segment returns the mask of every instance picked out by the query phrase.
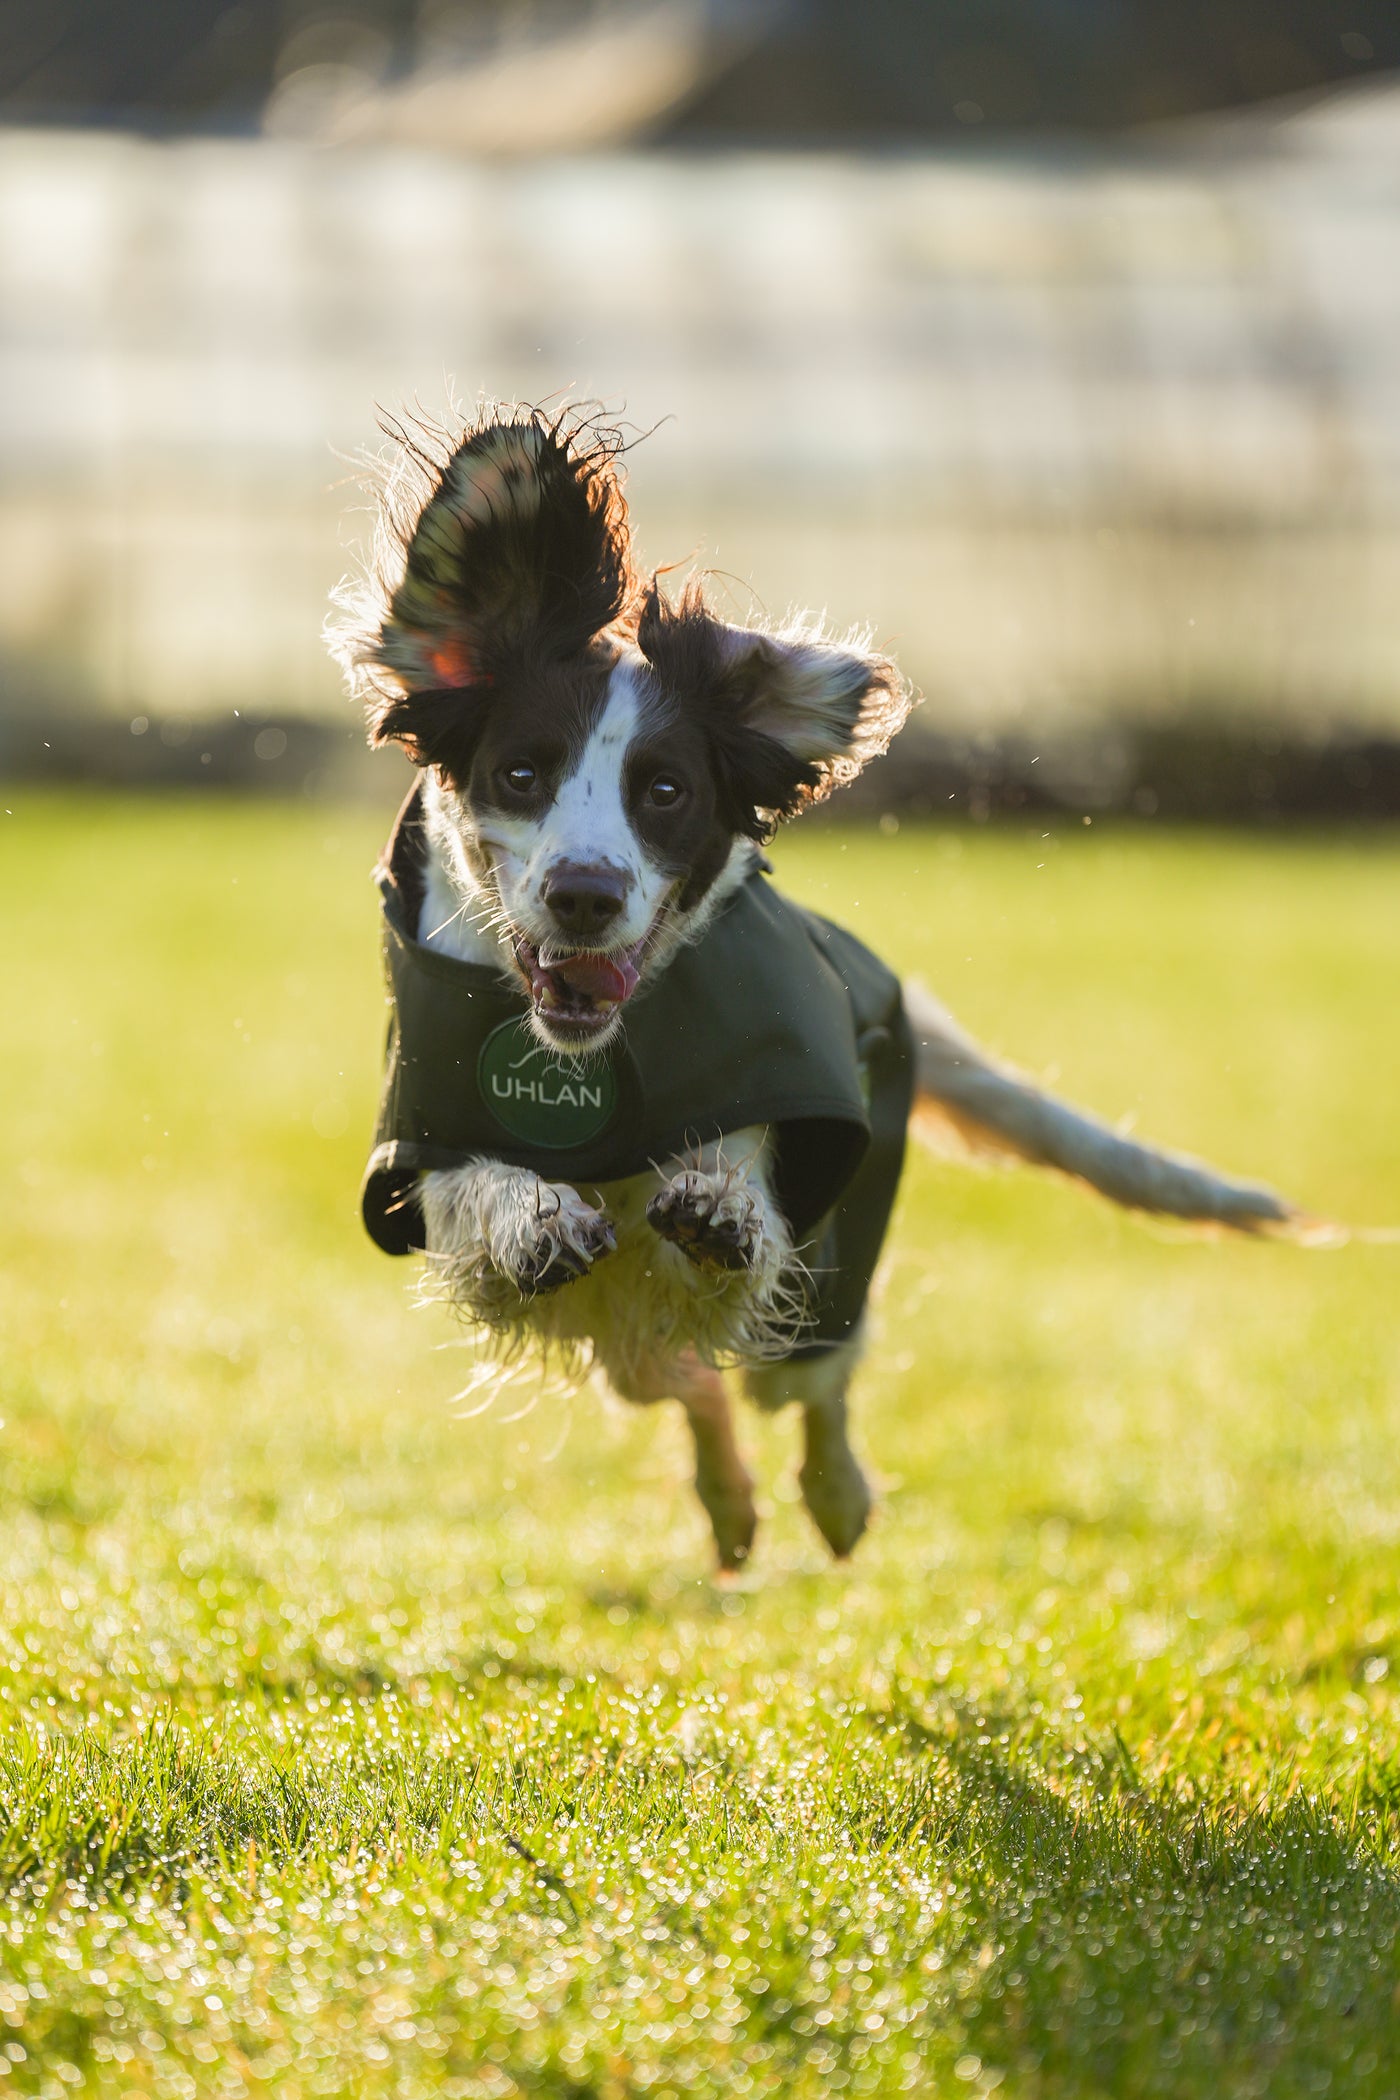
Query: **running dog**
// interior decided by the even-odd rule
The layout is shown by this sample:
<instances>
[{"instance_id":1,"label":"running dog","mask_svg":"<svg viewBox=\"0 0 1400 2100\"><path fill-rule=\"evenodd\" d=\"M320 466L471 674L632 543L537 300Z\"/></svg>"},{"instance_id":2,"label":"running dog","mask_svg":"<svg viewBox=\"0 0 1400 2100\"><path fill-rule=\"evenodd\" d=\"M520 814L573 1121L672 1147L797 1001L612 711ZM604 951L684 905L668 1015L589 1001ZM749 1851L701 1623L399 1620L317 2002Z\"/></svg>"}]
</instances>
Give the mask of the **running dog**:
<instances>
[{"instance_id":1,"label":"running dog","mask_svg":"<svg viewBox=\"0 0 1400 2100\"><path fill-rule=\"evenodd\" d=\"M845 931L789 903L772 885L762 847L775 827L831 794L890 744L913 700L897 669L861 632L834 638L806 616L769 629L728 624L693 579L675 599L634 564L615 437L579 413L503 410L458 427L399 425L370 573L340 590L331 641L366 712L372 743L398 742L419 770L379 869L393 1016L378 1130L362 1193L366 1226L387 1252L426 1251L429 1284L507 1355L528 1350L600 1372L625 1401L678 1400L694 1434L697 1487L726 1570L748 1557L757 1519L720 1369L735 1366L761 1408L797 1403L804 1419L801 1494L833 1553L848 1555L866 1527L872 1497L847 1438L846 1398L910 1125L954 1133L972 1151L1019 1157L1079 1178L1123 1205L1253 1232L1294 1233L1305 1221L1277 1195L1122 1137L1056 1100L982 1051L925 992L906 986Z\"/></svg>"}]
</instances>

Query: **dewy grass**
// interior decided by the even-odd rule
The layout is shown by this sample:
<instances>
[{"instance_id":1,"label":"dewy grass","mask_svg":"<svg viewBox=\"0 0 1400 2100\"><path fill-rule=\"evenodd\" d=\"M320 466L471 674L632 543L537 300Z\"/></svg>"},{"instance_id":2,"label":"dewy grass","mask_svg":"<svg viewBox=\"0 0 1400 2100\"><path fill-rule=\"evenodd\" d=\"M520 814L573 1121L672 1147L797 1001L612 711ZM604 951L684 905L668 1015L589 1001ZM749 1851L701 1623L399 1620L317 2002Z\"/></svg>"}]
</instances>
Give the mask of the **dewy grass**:
<instances>
[{"instance_id":1,"label":"dewy grass","mask_svg":"<svg viewBox=\"0 0 1400 2100\"><path fill-rule=\"evenodd\" d=\"M1203 1244L1149 1230L1062 1186L912 1162L858 1410L859 1438L883 1483L881 1519L849 1571L831 1567L795 1502L792 1423L747 1421L768 1504L755 1562L736 1590L715 1588L672 1414L515 1389L469 1422L472 1355L362 1236L354 1211L383 1030L369 870L379 825L365 812L46 798L22 792L0 822L6 922L4 1337L0 1494L0 2090L49 2096L646 2094L1387 2095L1400 2092L1398 1249ZM1093 1106L1358 1223L1400 1222L1400 852L1394 843L905 829L894 837L798 829L779 848L783 879L929 982L982 1035Z\"/></svg>"}]
</instances>

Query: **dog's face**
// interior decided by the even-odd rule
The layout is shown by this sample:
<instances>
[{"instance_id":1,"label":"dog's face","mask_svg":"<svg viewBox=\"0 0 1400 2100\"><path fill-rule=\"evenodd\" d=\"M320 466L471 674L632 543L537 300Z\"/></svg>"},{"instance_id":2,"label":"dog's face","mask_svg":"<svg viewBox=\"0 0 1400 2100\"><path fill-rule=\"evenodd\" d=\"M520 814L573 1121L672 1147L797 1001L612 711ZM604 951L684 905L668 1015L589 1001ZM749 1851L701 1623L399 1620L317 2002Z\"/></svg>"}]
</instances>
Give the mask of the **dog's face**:
<instances>
[{"instance_id":1,"label":"dog's face","mask_svg":"<svg viewBox=\"0 0 1400 2100\"><path fill-rule=\"evenodd\" d=\"M372 739L396 739L434 775L436 807L448 817L463 910L493 927L546 1043L571 1055L600 1048L617 1028L625 1005L710 909L746 844L856 772L897 730L910 704L891 665L856 644L827 642L806 623L772 634L734 628L711 615L694 583L675 606L633 574L612 448L583 426L569 432L533 416L470 430L423 469L422 506L398 524L402 566L339 646L369 698Z\"/></svg>"},{"instance_id":2,"label":"dog's face","mask_svg":"<svg viewBox=\"0 0 1400 2100\"><path fill-rule=\"evenodd\" d=\"M459 842L462 887L489 898L512 963L530 997L537 1027L547 1040L573 1051L600 1045L617 1025L622 1008L686 927L733 850L733 836L720 815L713 772L702 739L664 696L651 669L635 648L623 646L565 670L536 666L491 695L469 753L457 766L439 766L438 806L449 813Z\"/></svg>"}]
</instances>

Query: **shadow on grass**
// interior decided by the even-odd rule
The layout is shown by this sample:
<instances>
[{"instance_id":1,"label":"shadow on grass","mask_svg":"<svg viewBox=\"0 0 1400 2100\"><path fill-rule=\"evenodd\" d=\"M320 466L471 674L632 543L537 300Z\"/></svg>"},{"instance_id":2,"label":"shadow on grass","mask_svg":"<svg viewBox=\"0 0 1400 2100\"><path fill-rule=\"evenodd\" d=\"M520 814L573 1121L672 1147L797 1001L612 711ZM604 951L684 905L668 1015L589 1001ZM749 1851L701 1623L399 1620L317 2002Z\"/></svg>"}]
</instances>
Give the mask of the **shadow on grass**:
<instances>
[{"instance_id":1,"label":"shadow on grass","mask_svg":"<svg viewBox=\"0 0 1400 2100\"><path fill-rule=\"evenodd\" d=\"M1211 1793L1146 1784L1117 1737L1097 1755L1067 1754L1059 1766L1019 1743L1006 1718L954 1712L946 1734L897 1709L889 1719L931 1761L930 1836L964 1900L965 1938L950 1984L949 2014L982 2064L1005 2070L1032 2094L1194 2095L1393 2094L1400 1979L1400 1879L1395 1870L1397 1819L1388 1781L1360 1789L1348 1815L1281 1782L1263 1803L1219 1787Z\"/></svg>"}]
</instances>

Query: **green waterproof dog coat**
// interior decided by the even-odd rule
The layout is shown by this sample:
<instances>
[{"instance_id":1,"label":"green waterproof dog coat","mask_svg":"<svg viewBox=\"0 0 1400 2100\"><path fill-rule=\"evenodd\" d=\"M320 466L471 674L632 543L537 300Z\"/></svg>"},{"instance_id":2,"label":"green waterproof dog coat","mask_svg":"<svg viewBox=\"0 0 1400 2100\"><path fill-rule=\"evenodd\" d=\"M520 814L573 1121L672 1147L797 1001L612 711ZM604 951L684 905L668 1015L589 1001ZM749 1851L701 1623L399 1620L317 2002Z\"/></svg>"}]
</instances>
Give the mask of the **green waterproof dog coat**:
<instances>
[{"instance_id":1,"label":"green waterproof dog coat","mask_svg":"<svg viewBox=\"0 0 1400 2100\"><path fill-rule=\"evenodd\" d=\"M530 1030L525 996L492 967L466 963L428 948L416 939L424 866L420 800L416 791L406 803L378 871L391 1016L378 1126L361 1196L365 1224L380 1248L401 1255L425 1244L417 1187L420 1174L489 1156L583 1188L636 1175L746 1126L772 1125L775 1135L774 1190L814 1284L810 1313L792 1355L814 1354L847 1339L860 1319L900 1178L912 1086L912 1044L896 976L845 930L785 900L758 871L722 906L697 942L678 951L653 985L644 981L625 1008L625 1027L603 1053L574 1060L543 1049Z\"/></svg>"}]
</instances>

